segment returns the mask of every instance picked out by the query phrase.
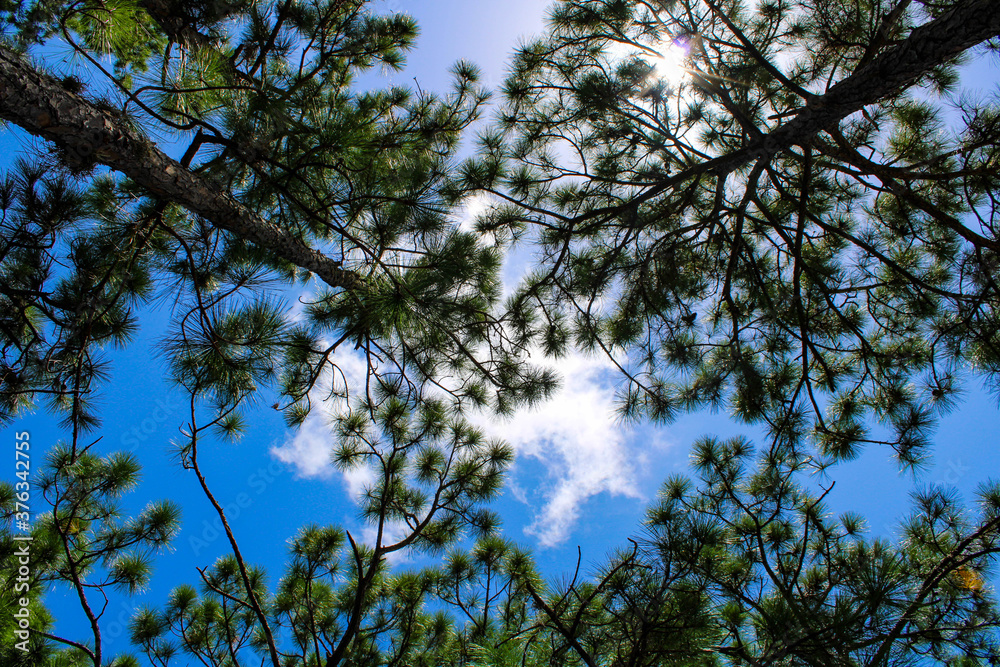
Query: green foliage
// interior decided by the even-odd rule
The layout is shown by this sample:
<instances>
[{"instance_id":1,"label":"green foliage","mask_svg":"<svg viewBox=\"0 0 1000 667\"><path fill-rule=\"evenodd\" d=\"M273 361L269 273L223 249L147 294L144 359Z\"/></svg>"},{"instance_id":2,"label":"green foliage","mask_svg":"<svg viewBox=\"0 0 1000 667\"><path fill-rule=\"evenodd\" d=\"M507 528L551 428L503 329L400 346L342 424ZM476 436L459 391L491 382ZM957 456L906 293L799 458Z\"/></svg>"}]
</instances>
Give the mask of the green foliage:
<instances>
[{"instance_id":1,"label":"green foliage","mask_svg":"<svg viewBox=\"0 0 1000 667\"><path fill-rule=\"evenodd\" d=\"M989 664L997 659L996 606L981 587L959 583L961 572L987 573L997 549L996 511L987 500L979 519L965 520L954 498L937 488L915 497L913 514L904 526L904 538L897 544L864 537L863 519L855 515L831 516L823 501L832 488L811 490L801 484L804 462L779 448L764 452L752 466L753 450L746 442L703 440L695 446L694 463L701 482L696 489L680 479L666 483L659 503L649 510L648 554L642 560L670 582L659 581L667 589L690 587L709 597L721 653L734 662L786 660L791 664L877 664L907 660L906 656L925 655L944 665L962 656Z\"/></svg>"},{"instance_id":2,"label":"green foliage","mask_svg":"<svg viewBox=\"0 0 1000 667\"><path fill-rule=\"evenodd\" d=\"M15 513L15 486L5 483L0 486L0 505L3 523L0 527L0 558L3 588L0 594L0 634L2 638L0 657L5 665L17 667L47 664L52 660L57 652L40 634L27 637L15 635L16 631L20 629L16 615L22 607L21 600L27 600L28 615L34 628L45 631L51 629L52 617L41 601L41 592L38 579L30 572L26 575L20 572L20 564L17 552L22 544L14 540L14 534L10 529Z\"/></svg>"},{"instance_id":3,"label":"green foliage","mask_svg":"<svg viewBox=\"0 0 1000 667\"><path fill-rule=\"evenodd\" d=\"M968 517L949 493L935 488L915 496L913 513L903 525L903 536L897 543L865 536L864 520L857 515L832 516L824 504L834 485L823 489L807 478L808 464L779 445L758 453L748 441L705 439L695 444L694 463L698 483L680 476L668 480L647 513L646 532L587 579L576 573L570 581L546 589L523 565L523 555L510 548L486 547L499 559L483 559L481 549L452 557L441 572L449 587L441 598L465 611L472 623L472 664L797 665L912 664L994 664L1000 656L996 629L999 618L993 593L986 585L999 549L996 488L982 488L979 516ZM467 608L491 608L495 609L488 630ZM483 603L493 590L498 599Z\"/></svg>"},{"instance_id":4,"label":"green foliage","mask_svg":"<svg viewBox=\"0 0 1000 667\"><path fill-rule=\"evenodd\" d=\"M689 0L562 0L551 10L549 34L519 48L505 83L497 122L481 131L476 155L458 164L459 141L490 100L473 64L456 63L453 89L442 96L400 88L364 90L357 77L374 68L399 69L418 32L412 17L374 14L364 0L296 0L252 3L198 0L0 1L2 85L36 69L10 49L43 55L58 39L77 56L51 95L60 119L0 99L0 111L56 146L15 163L0 185L0 422L9 423L44 402L68 431L67 444L52 448L35 483L46 509L34 524L28 603L34 622L27 653L11 650L16 564L11 488L0 485L4 664L132 666L136 657L103 655L101 624L108 590L131 596L148 586L153 560L178 531L179 509L157 502L127 519L122 499L138 485L139 465L131 453L101 454L80 439L102 427L95 405L114 349L135 341L139 313L169 302L169 323L157 346L174 384L190 401L175 452L221 520L231 551L132 621L131 638L150 664L269 665L686 665L997 664L999 619L988 580L998 547L1000 490L984 486L974 520L941 488L917 493L901 540L867 539L860 515L829 516L824 490L806 476L875 442L892 448L903 467L923 462L937 415L949 409L969 375L996 385L1000 366L997 215L1000 112L994 100L956 102L963 119L948 130L941 106L955 90L958 52L926 62L900 52L913 42L967 39L968 25L929 41L920 25L981 3ZM669 479L640 536L591 575L545 583L530 554L504 539L491 510L513 453L469 424L471 409L505 414L548 397L558 379L527 360L536 349L553 358L575 349L607 353L626 373L619 397L621 418L667 422L683 411L720 407L769 433L761 453L746 440L700 440L692 449L696 481ZM358 503L365 533L307 525L296 533L280 578L247 561L199 462L212 439L244 436L256 402L270 391L289 425L302 424L319 398L334 400L334 465L371 477ZM50 582L69 586L92 628L84 640L58 636L39 593ZM535 249L538 264L506 299L500 275L505 254ZM493 198L471 232L455 222L455 209L473 196ZM86 155L72 151L64 135L97 127L104 133ZM392 557L417 553L432 563L418 572L390 567ZM667 78L661 57L683 52L683 72ZM161 165L174 184L147 178L150 164ZM120 136L138 145L118 155ZM363 370L349 373L351 347Z\"/></svg>"},{"instance_id":5,"label":"green foliage","mask_svg":"<svg viewBox=\"0 0 1000 667\"><path fill-rule=\"evenodd\" d=\"M948 408L968 372L995 383L997 288L993 270L1000 247L996 234L996 100L955 98L953 59L928 72L933 85L911 92L885 89L819 130L793 132L823 112L824 96L874 58L893 57L893 50L924 18L918 3L860 2L753 3L701 0L662 3L567 0L553 8L549 35L518 50L506 83L500 125L482 134L479 154L459 170L455 187L505 198L521 206L519 217L502 207L482 214L477 227L518 248L533 244L542 265L521 284L510 314L534 344L557 351L552 338L567 336L581 347L629 359L620 405L623 418L668 421L681 411L719 407L797 446L808 446L828 460L852 458L867 443L890 445L902 466L920 466L936 416ZM660 55L683 52L683 68L667 78L657 69ZM964 116L957 128L944 129L942 105L957 104ZM868 90L882 90L869 70Z\"/></svg>"},{"instance_id":6,"label":"green foliage","mask_svg":"<svg viewBox=\"0 0 1000 667\"><path fill-rule=\"evenodd\" d=\"M138 324L133 309L147 301L150 295L150 269L142 247L148 242L148 231L127 211L114 208L115 186L103 179L96 180L90 192L84 191L67 176L21 160L0 185L0 206L3 210L3 234L0 240L0 295L3 351L0 366L0 420L7 422L39 394L80 429L94 428L100 420L92 408L92 385L107 371L101 348L123 346L133 338Z\"/></svg>"},{"instance_id":7,"label":"green foliage","mask_svg":"<svg viewBox=\"0 0 1000 667\"><path fill-rule=\"evenodd\" d=\"M466 526L484 534L490 533L499 522L495 515L477 506L497 496L503 475L512 458L512 451L502 443L486 441L479 431L460 420L449 416L442 402L424 401L418 406L408 405L398 397L378 398L379 409L368 403L337 421L340 443L333 454L336 465L344 469L367 466L374 474L374 483L365 490L359 509L364 519L375 526L380 540L393 523L403 524L408 537L385 549L386 554L408 546L438 550L454 541Z\"/></svg>"},{"instance_id":8,"label":"green foliage","mask_svg":"<svg viewBox=\"0 0 1000 667\"><path fill-rule=\"evenodd\" d=\"M481 505L495 495L511 454L506 447L485 441L477 431L448 414L441 403L426 402L415 409L394 396L381 401L371 423L365 409L344 416L339 423L340 445L334 457L340 467L367 466L373 470L373 482L365 491L359 510L375 536L363 544L348 532L331 527L305 526L292 541L287 569L273 593L267 588L264 570L243 564L238 554L224 557L202 573L201 592L189 586L176 588L164 610L144 609L132 623L132 639L154 664L166 665L185 653L208 664L222 665L241 656L281 655L281 664L365 664L448 664L460 646L453 620L431 610L428 597L442 581L437 573L391 573L387 560L393 553L416 550L438 551L457 542L465 533L490 534L497 520Z\"/></svg>"},{"instance_id":9,"label":"green foliage","mask_svg":"<svg viewBox=\"0 0 1000 667\"><path fill-rule=\"evenodd\" d=\"M124 496L134 490L139 480L139 466L133 454L117 453L102 457L89 452L89 448L60 445L51 450L38 474L33 476L30 508L48 506L48 512L33 514L31 534L12 532L14 518L24 510L14 506L15 490L7 484L0 488L0 505L3 509L3 523L0 527L4 584L4 664L67 666L104 664L123 667L136 664L128 654L109 658L103 651L100 623L107 610L107 594L114 589L131 596L145 588L152 573L154 556L166 550L179 529L180 509L169 500L149 504L138 514L127 518L120 504ZM51 635L53 620L43 603L43 591L55 584L69 587L95 631L88 640ZM14 646L24 638L13 639L14 612L21 607L19 598L28 598L31 634L27 641L30 651L24 652Z\"/></svg>"}]
</instances>

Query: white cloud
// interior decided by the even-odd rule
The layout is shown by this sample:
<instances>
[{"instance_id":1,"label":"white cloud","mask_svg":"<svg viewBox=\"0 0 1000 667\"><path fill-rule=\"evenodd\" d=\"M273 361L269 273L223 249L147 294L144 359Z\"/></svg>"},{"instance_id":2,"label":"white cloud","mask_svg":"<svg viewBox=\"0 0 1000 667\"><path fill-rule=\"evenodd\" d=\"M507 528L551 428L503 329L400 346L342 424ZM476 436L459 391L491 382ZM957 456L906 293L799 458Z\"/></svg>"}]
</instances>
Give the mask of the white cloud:
<instances>
[{"instance_id":1,"label":"white cloud","mask_svg":"<svg viewBox=\"0 0 1000 667\"><path fill-rule=\"evenodd\" d=\"M334 440L332 430L320 410L309 416L297 431L282 444L271 448L270 452L277 459L294 467L297 474L302 477L330 478L334 470L329 458Z\"/></svg>"},{"instance_id":2,"label":"white cloud","mask_svg":"<svg viewBox=\"0 0 1000 667\"><path fill-rule=\"evenodd\" d=\"M509 420L488 422L481 424L490 434L502 438L512 445L520 458L537 460L546 470L547 478L543 489L527 489L517 478L517 468L510 483L515 498L529 502L541 495L542 503L525 532L537 538L541 546L555 546L566 539L579 518L581 505L590 498L603 493L641 499L636 470L631 462L637 459L630 449L629 431L616 420L614 401L614 385L618 378L616 370L606 358L573 354L556 362L555 367L563 378L563 387L555 397L534 409L521 411Z\"/></svg>"},{"instance_id":3,"label":"white cloud","mask_svg":"<svg viewBox=\"0 0 1000 667\"><path fill-rule=\"evenodd\" d=\"M459 217L459 226L463 231L470 232L475 231L475 223L478 216L494 206L497 202L496 197L487 193L477 193L464 200L457 213Z\"/></svg>"},{"instance_id":4,"label":"white cloud","mask_svg":"<svg viewBox=\"0 0 1000 667\"><path fill-rule=\"evenodd\" d=\"M364 492L376 482L376 475L375 471L372 467L364 465L359 466L346 470L340 471L341 478L347 489L349 495L352 499L356 500L360 499Z\"/></svg>"},{"instance_id":5,"label":"white cloud","mask_svg":"<svg viewBox=\"0 0 1000 667\"><path fill-rule=\"evenodd\" d=\"M299 428L280 445L271 448L270 453L279 460L294 467L299 477L332 479L337 471L331 461L331 453L336 443L331 419L346 406L343 396L345 384L355 392L363 391L367 365L364 356L354 351L343 351L333 355L333 361L337 370L331 372L329 368L310 395L313 401L313 410ZM340 474L352 498L358 497L366 485L374 480L373 472L364 468L356 468ZM331 389L335 395L331 399Z\"/></svg>"},{"instance_id":6,"label":"white cloud","mask_svg":"<svg viewBox=\"0 0 1000 667\"><path fill-rule=\"evenodd\" d=\"M488 435L501 438L513 446L518 459L506 486L515 498L532 508L531 522L524 530L544 547L556 546L567 539L580 519L582 504L600 494L641 499L656 466L654 461L669 445L660 434L645 433L641 443L616 419L614 393L620 374L607 358L574 353L552 364L562 379L562 388L553 398L532 409L525 409L504 420L481 416L475 419ZM373 470L362 468L338 472L329 458L336 443L330 417L345 406L343 400L320 402L330 394L331 380L329 374L313 393L315 410L295 433L270 451L276 458L294 467L299 476L342 481L351 498L356 500L375 479ZM353 391L352 400L363 390L367 366L364 356L354 351L345 351L334 356L339 369L333 387L342 391L345 380ZM530 485L523 474L531 464L543 468L543 482Z\"/></svg>"}]
</instances>

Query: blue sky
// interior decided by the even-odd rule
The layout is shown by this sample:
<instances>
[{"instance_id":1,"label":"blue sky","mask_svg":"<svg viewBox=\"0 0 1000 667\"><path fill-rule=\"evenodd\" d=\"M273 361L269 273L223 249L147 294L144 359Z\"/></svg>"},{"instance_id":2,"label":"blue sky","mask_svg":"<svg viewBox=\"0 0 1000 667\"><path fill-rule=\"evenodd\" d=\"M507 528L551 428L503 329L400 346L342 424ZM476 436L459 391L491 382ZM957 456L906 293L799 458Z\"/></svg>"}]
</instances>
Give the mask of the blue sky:
<instances>
[{"instance_id":1,"label":"blue sky","mask_svg":"<svg viewBox=\"0 0 1000 667\"><path fill-rule=\"evenodd\" d=\"M699 435L755 435L720 414L700 413L683 417L669 426L624 427L613 418L616 377L605 360L573 354L558 365L566 388L551 402L501 423L483 417L479 424L491 434L508 439L518 455L504 495L497 503L507 536L535 549L542 570L553 576L572 570L580 546L584 567L600 563L608 552L637 531L645 508L666 476L686 470L689 447ZM144 464L144 481L127 502L134 512L153 499L172 498L183 506L183 528L170 553L159 559L152 587L137 599L111 599L104 636L112 653L128 649L124 626L136 604L161 605L174 585L199 581L195 566L205 567L229 548L193 475L180 469L171 456L170 442L185 420L185 399L162 380L164 363L151 351L165 325L169 305L162 300L143 315L140 339L126 351L113 353L113 380L102 389L103 423L98 451L133 450ZM248 434L236 444L217 443L202 453L202 466L217 499L226 507L246 559L269 567L273 581L280 575L288 539L305 523L336 524L363 534L351 496L365 483L363 475L344 476L327 464L330 438L322 411L317 411L298 432L289 432L265 396L251 412ZM545 3L531 0L461 2L454 0L387 0L381 6L415 15L422 33L405 71L387 76L386 84L410 85L415 77L423 90L445 91L450 87L449 66L460 57L481 65L484 82L492 88L502 81L506 58L518 40L542 30ZM996 400L969 378L965 402L940 422L932 464L915 483L956 486L967 500L977 485L1000 471ZM870 449L857 460L834 468L829 476L838 483L828 499L835 511L856 510L868 517L873 533L891 534L907 507L907 496L916 480L898 471L888 452ZM36 467L46 449L65 436L41 408L3 431L5 442L12 442L15 430L30 430ZM54 590L47 596L59 620L57 631L75 639L85 637L82 612L65 590ZM995 61L975 64L966 74L967 86L985 91L996 87L1000 74ZM0 149L9 159L25 141L8 130L0 135ZM348 375L354 361L346 355L339 359ZM511 273L527 260L520 256L512 261ZM6 478L14 479L12 461Z\"/></svg>"}]
</instances>

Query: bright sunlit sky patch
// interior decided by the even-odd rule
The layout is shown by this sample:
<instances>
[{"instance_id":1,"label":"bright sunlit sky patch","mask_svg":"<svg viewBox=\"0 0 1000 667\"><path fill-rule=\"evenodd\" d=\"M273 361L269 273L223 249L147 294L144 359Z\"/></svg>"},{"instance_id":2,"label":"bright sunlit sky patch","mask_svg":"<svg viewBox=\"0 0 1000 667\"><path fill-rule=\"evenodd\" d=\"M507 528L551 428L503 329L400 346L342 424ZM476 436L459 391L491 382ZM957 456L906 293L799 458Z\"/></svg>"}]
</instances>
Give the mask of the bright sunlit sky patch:
<instances>
[{"instance_id":1,"label":"bright sunlit sky patch","mask_svg":"<svg viewBox=\"0 0 1000 667\"><path fill-rule=\"evenodd\" d=\"M612 65L636 57L646 61L653 69L651 76L667 84L667 88L677 88L689 75L689 59L690 51L688 45L682 40L668 40L639 45L629 43L610 41L605 52Z\"/></svg>"},{"instance_id":2,"label":"bright sunlit sky patch","mask_svg":"<svg viewBox=\"0 0 1000 667\"><path fill-rule=\"evenodd\" d=\"M642 424L627 428L613 418L617 377L607 360L578 353L553 363L563 376L563 387L552 401L503 421L481 417L478 424L491 435L507 439L518 453L504 496L497 503L506 536L538 551L541 570L552 576L573 570L579 544L585 565L599 563L607 552L638 532L644 510L667 475L686 472L690 444L707 432L722 437L745 434L760 441L757 433L729 420L725 414L696 413L665 427ZM249 432L239 443L216 446L202 453L205 473L217 498L225 506L246 558L269 569L271 584L276 583L286 558L287 540L305 523L340 525L365 537L354 500L372 478L367 471L338 472L330 464L330 408L319 408L298 431L287 431L280 414L264 401L249 410ZM170 443L186 420L184 399L163 381L164 362L148 354L166 326L165 312L143 312L141 339L129 349L112 355L112 381L102 390L104 422L97 451L133 450L144 465L144 479L137 492L124 500L133 512L155 499L171 498L183 506L184 524L170 557L158 559L153 586L136 600L111 599L109 618L127 620L137 604L161 606L174 585L199 581L195 567L205 567L229 548L193 475L180 469L172 457ZM519 40L540 33L546 3L533 0L495 2L448 0L390 0L377 6L413 13L421 26L421 36L407 68L384 79L384 85L419 85L426 91L447 92L452 82L447 70L458 59L468 59L483 68L483 83L496 90L502 82L508 56ZM923 483L956 486L968 501L975 486L1000 470L995 428L997 421L996 401L970 381L966 403L942 422L931 466L920 478ZM868 516L874 532L889 534L906 508L911 479L899 474L886 452L871 448L859 460L830 471L837 484L827 501L839 511L852 509ZM13 430L31 430L36 466L46 449L66 434L40 409L2 432L6 442L13 442ZM78 604L61 588L48 597L67 636L84 636L85 623ZM657 75L672 83L684 76L684 46L670 43L655 46ZM532 265L531 253L522 252L506 259L505 276L513 280ZM347 378L359 378L365 369L359 356L346 352L336 359ZM998 79L995 65L977 68L967 81L976 89ZM25 144L11 129L0 134L0 151L14 156ZM110 654L128 649L127 632L105 632ZM455 221L461 224L490 203L475 199Z\"/></svg>"},{"instance_id":3,"label":"bright sunlit sky patch","mask_svg":"<svg viewBox=\"0 0 1000 667\"><path fill-rule=\"evenodd\" d=\"M660 55L651 59L656 76L673 85L679 84L687 75L687 68L688 48L679 42L668 42L655 46Z\"/></svg>"}]
</instances>

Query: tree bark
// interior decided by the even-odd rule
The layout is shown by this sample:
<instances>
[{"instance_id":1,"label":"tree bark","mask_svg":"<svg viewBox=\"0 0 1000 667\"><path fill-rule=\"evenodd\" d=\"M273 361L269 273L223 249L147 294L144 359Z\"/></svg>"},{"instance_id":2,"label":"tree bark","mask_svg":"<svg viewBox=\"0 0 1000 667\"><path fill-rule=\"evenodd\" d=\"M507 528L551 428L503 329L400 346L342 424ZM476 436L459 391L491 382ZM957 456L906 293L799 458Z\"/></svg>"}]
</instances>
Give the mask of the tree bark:
<instances>
[{"instance_id":1,"label":"tree bark","mask_svg":"<svg viewBox=\"0 0 1000 667\"><path fill-rule=\"evenodd\" d=\"M139 0L138 5L143 8L168 36L177 43L186 48L208 48L212 46L212 39L208 36L203 34L193 27L181 16L174 9L173 4L167 0Z\"/></svg>"},{"instance_id":2,"label":"tree bark","mask_svg":"<svg viewBox=\"0 0 1000 667\"><path fill-rule=\"evenodd\" d=\"M816 96L790 120L767 134L751 141L744 147L678 171L632 199L627 206L633 206L653 198L701 174L726 174L757 159L767 159L796 145L806 145L818 133L837 124L848 116L900 92L936 67L945 63L972 47L1000 35L1000 10L996 0L964 0L937 18L916 28L900 43L887 50L829 89L826 93ZM590 211L576 218L576 222L616 213L622 207L614 206Z\"/></svg>"},{"instance_id":3,"label":"tree bark","mask_svg":"<svg viewBox=\"0 0 1000 667\"><path fill-rule=\"evenodd\" d=\"M217 184L191 171L164 153L131 126L127 119L63 88L58 81L38 71L15 52L0 42L0 117L53 144L65 152L69 160L83 165L102 164L127 176L159 199L178 204L221 229L228 231L272 252L279 257L314 273L330 286L351 290L363 287L362 279L354 272L343 269L340 263L310 247L284 229L266 220L242 204Z\"/></svg>"},{"instance_id":4,"label":"tree bark","mask_svg":"<svg viewBox=\"0 0 1000 667\"><path fill-rule=\"evenodd\" d=\"M964 0L937 18L916 28L899 44L884 52L821 95L812 100L792 119L758 142L757 151L769 155L789 146L806 142L813 136L867 106L897 94L939 66L982 42L1000 35L1000 6L996 0Z\"/></svg>"}]
</instances>

